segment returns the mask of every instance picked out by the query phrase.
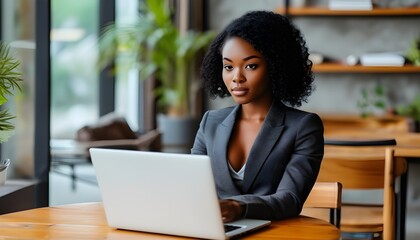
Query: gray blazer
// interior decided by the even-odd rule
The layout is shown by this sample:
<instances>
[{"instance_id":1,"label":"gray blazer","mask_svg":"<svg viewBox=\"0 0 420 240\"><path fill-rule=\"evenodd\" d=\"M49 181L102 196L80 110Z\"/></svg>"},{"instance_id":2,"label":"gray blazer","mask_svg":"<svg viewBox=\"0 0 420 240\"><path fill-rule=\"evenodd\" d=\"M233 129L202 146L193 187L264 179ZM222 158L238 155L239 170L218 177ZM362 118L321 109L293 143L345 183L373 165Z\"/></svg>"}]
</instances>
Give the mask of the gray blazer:
<instances>
[{"instance_id":1,"label":"gray blazer","mask_svg":"<svg viewBox=\"0 0 420 240\"><path fill-rule=\"evenodd\" d=\"M298 215L317 177L323 156L324 143L322 122L318 115L291 108L281 104L273 104L254 143L247 160L244 176L242 189L238 189L231 177L227 161L227 147L240 105L217 110L207 111L202 118L191 153L210 156L218 195L221 199L232 199L242 202L246 205L245 217L261 219L281 219Z\"/></svg>"}]
</instances>

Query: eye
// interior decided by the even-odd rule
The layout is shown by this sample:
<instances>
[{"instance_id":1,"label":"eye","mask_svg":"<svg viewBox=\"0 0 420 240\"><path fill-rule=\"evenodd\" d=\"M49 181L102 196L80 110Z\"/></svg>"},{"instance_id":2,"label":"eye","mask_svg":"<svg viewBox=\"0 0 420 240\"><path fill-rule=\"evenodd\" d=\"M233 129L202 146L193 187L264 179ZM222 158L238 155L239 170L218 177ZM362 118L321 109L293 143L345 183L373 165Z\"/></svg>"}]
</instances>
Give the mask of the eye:
<instances>
[{"instance_id":1,"label":"eye","mask_svg":"<svg viewBox=\"0 0 420 240\"><path fill-rule=\"evenodd\" d=\"M230 71L234 68L230 65L226 64L222 67L226 70L229 71Z\"/></svg>"},{"instance_id":2,"label":"eye","mask_svg":"<svg viewBox=\"0 0 420 240\"><path fill-rule=\"evenodd\" d=\"M250 64L248 65L244 68L254 70L259 66L256 64Z\"/></svg>"}]
</instances>

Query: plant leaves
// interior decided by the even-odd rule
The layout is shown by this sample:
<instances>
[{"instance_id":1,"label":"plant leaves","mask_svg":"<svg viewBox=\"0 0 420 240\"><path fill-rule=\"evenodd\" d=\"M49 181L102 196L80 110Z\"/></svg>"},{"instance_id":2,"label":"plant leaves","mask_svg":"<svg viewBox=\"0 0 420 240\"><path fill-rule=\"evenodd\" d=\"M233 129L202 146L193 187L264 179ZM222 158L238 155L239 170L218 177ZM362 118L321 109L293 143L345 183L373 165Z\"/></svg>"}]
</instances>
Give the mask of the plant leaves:
<instances>
[{"instance_id":1,"label":"plant leaves","mask_svg":"<svg viewBox=\"0 0 420 240\"><path fill-rule=\"evenodd\" d=\"M116 72L127 71L131 68L139 69L142 79L147 79L153 74L158 82L158 86L163 90L154 91L161 106L170 107L174 107L183 111L189 114L189 71L197 52L204 49L211 41L215 34L208 32L203 33L199 32L190 31L184 34L180 32L172 20L173 12L168 0L145 0L141 6L136 24L124 25L113 23L104 28L100 35L98 43L99 47L99 53L98 66L102 69L113 65L118 58Z\"/></svg>"},{"instance_id":2,"label":"plant leaves","mask_svg":"<svg viewBox=\"0 0 420 240\"><path fill-rule=\"evenodd\" d=\"M8 45L4 42L0 42L0 105L2 105L8 101L8 97L13 95L15 90L21 91L20 82L23 81L21 72L19 70L20 62L14 58L10 54L10 49ZM0 110L0 143L7 141L9 137L13 134L14 124L10 121L16 117L11 115L7 109L2 109L4 110Z\"/></svg>"}]
</instances>

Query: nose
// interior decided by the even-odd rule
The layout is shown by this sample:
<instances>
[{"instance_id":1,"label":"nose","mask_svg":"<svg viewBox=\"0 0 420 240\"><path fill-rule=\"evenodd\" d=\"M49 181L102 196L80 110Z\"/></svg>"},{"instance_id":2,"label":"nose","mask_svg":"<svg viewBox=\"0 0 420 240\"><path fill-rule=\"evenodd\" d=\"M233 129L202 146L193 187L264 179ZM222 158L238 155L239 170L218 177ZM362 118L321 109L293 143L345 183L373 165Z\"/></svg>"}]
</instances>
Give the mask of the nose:
<instances>
[{"instance_id":1,"label":"nose","mask_svg":"<svg viewBox=\"0 0 420 240\"><path fill-rule=\"evenodd\" d=\"M243 75L240 70L236 70L238 71L235 71L232 81L235 83L241 83L245 81L245 79Z\"/></svg>"}]
</instances>

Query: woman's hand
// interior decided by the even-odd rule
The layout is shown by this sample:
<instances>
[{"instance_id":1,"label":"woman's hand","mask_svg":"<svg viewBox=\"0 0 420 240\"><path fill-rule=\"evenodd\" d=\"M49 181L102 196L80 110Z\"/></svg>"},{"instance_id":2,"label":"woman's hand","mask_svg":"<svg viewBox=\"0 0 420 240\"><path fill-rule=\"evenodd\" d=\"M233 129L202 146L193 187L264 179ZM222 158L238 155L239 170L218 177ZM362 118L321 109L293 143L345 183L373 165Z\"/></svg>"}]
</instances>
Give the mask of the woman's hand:
<instances>
[{"instance_id":1,"label":"woman's hand","mask_svg":"<svg viewBox=\"0 0 420 240\"><path fill-rule=\"evenodd\" d=\"M244 212L244 205L237 201L233 200L219 200L219 202L221 210L223 222L230 222L238 219L242 217Z\"/></svg>"}]
</instances>

